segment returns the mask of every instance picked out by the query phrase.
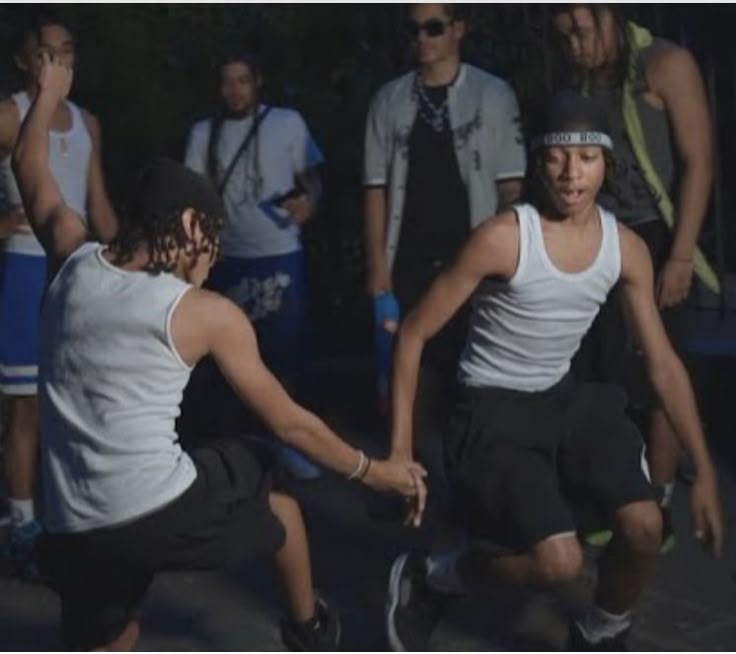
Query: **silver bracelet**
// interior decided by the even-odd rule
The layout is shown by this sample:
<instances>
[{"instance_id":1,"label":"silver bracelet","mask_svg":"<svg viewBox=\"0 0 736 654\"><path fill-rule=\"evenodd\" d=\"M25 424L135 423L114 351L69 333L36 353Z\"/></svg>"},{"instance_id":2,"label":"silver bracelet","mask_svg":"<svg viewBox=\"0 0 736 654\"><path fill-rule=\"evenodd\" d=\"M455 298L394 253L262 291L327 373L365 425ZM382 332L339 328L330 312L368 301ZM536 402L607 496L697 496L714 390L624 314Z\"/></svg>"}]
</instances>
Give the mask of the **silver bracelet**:
<instances>
[{"instance_id":1,"label":"silver bracelet","mask_svg":"<svg viewBox=\"0 0 736 654\"><path fill-rule=\"evenodd\" d=\"M358 449L359 456L360 456L358 464L355 470L349 475L347 479L350 480L356 479L361 473L365 464L366 466L367 459L363 451Z\"/></svg>"}]
</instances>

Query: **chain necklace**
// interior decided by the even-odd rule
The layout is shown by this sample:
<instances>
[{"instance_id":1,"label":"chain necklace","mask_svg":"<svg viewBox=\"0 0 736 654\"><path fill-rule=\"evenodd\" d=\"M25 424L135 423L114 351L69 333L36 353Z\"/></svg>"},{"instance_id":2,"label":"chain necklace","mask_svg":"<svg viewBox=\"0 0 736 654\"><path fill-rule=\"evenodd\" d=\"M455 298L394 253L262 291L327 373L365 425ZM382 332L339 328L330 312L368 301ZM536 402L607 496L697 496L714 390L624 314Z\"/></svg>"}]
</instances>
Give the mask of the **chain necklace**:
<instances>
[{"instance_id":1,"label":"chain necklace","mask_svg":"<svg viewBox=\"0 0 736 654\"><path fill-rule=\"evenodd\" d=\"M434 104L428 96L423 85L419 80L419 75L415 76L414 89L415 97L418 104L418 113L421 119L432 128L435 132L440 133L444 130L445 124L449 124L449 107L448 98L447 94L439 106Z\"/></svg>"}]
</instances>

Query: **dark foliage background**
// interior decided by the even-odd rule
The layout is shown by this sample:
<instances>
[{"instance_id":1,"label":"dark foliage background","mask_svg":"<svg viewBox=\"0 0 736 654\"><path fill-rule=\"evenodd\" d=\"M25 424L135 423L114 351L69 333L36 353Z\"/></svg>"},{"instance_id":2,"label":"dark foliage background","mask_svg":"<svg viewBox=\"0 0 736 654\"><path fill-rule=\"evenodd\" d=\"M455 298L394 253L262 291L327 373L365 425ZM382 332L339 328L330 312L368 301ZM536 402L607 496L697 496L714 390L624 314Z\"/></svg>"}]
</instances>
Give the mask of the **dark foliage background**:
<instances>
[{"instance_id":1,"label":"dark foliage background","mask_svg":"<svg viewBox=\"0 0 736 654\"><path fill-rule=\"evenodd\" d=\"M139 165L154 153L181 157L190 125L213 107L216 85L213 64L223 45L238 44L260 54L265 64L267 101L300 109L326 155L324 200L318 216L304 232L309 258L317 353L330 356L363 356L371 344L370 308L363 294L361 181L363 120L371 97L379 85L407 68L410 62L402 29L403 5L305 5L211 4L199 5L55 5L51 11L65 14L75 25L78 37L79 65L72 98L98 115L103 127L105 169L112 197L119 202ZM703 240L725 270L736 269L736 232L732 222L734 173L735 66L731 44L734 10L725 5L628 5L630 15L655 32L687 45L696 55L716 99L720 163L717 190ZM551 70L545 44L546 6L493 4L471 7L471 31L466 42L466 59L512 81L523 105L546 87ZM11 35L23 12L40 10L38 6L0 6L0 43L5 45L0 68L0 90L8 93L20 86L10 56Z\"/></svg>"}]
</instances>

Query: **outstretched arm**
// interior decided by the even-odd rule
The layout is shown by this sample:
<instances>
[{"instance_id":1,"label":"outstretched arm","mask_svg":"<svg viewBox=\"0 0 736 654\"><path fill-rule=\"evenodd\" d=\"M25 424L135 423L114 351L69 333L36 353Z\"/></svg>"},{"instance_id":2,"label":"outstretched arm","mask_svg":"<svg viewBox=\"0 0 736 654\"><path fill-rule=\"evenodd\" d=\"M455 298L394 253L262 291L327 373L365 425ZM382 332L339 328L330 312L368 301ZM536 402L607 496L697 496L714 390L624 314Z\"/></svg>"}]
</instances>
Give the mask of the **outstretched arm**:
<instances>
[{"instance_id":1,"label":"outstretched arm","mask_svg":"<svg viewBox=\"0 0 736 654\"><path fill-rule=\"evenodd\" d=\"M629 230L620 227L622 259L621 277L623 294L628 316L638 337L652 383L671 423L679 439L692 458L696 469L696 478L692 488L691 505L696 537L701 541L710 543L714 554L720 556L723 530L715 470L710 457L703 432L693 391L686 369L673 350L663 326L654 298L653 270L647 247L639 237Z\"/></svg>"},{"instance_id":2,"label":"outstretched arm","mask_svg":"<svg viewBox=\"0 0 736 654\"><path fill-rule=\"evenodd\" d=\"M71 69L49 58L48 54L43 51L43 65L39 81L39 91L21 128L13 156L13 168L18 184L27 217L36 236L42 245L49 259L49 269L52 276L65 260L85 239L85 230L80 216L66 205L49 167L49 131L51 120L58 105L67 95L70 90L73 74Z\"/></svg>"},{"instance_id":3,"label":"outstretched arm","mask_svg":"<svg viewBox=\"0 0 736 654\"><path fill-rule=\"evenodd\" d=\"M263 363L259 353L254 331L243 311L224 297L206 291L192 290L185 295L177 307L172 320L172 335L178 351L185 361L192 362L209 352L231 386L245 404L252 408L278 438L298 449L326 467L348 478L355 475L375 490L395 492L413 498L420 517L427 492L423 480L425 472L419 465L409 462L372 461L369 467L361 466L364 460L360 453L337 436L322 420L293 401L278 381Z\"/></svg>"},{"instance_id":4,"label":"outstretched arm","mask_svg":"<svg viewBox=\"0 0 736 654\"><path fill-rule=\"evenodd\" d=\"M408 315L401 325L395 354L392 391L392 457L402 460L412 460L412 417L421 354L426 342L446 324L470 296L485 277L492 276L510 278L515 272L518 255L519 239L516 215L512 210L484 222L475 230L452 266L440 274L414 310Z\"/></svg>"}]
</instances>

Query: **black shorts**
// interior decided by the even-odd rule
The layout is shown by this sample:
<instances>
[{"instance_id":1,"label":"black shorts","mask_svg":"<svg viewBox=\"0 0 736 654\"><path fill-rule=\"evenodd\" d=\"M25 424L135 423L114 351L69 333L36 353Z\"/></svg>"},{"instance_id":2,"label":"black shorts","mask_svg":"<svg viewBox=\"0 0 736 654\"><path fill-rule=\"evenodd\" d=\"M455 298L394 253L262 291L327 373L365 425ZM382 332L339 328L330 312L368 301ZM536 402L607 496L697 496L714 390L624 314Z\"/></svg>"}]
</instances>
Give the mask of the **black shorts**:
<instances>
[{"instance_id":1,"label":"black shorts","mask_svg":"<svg viewBox=\"0 0 736 654\"><path fill-rule=\"evenodd\" d=\"M285 537L284 528L269 508L268 499L271 483L268 454L239 439L210 441L207 445L191 452L197 471L197 477L190 487L174 501L157 511L124 525L76 533L45 535L39 545L39 560L48 585L60 595L64 644L68 649L93 649L118 636L138 608L156 572L170 570L211 569L244 559L272 553L280 547Z\"/></svg>"},{"instance_id":2,"label":"black shorts","mask_svg":"<svg viewBox=\"0 0 736 654\"><path fill-rule=\"evenodd\" d=\"M569 376L547 391L530 393L498 388L458 388L458 398L445 441L445 458L456 512L462 516L471 536L516 552L527 552L532 546L553 535L610 526L616 510L632 502L654 499L644 459L644 446L638 431L625 415L625 394L614 386L599 384L579 384Z\"/></svg>"},{"instance_id":3,"label":"black shorts","mask_svg":"<svg viewBox=\"0 0 736 654\"><path fill-rule=\"evenodd\" d=\"M649 380L643 357L636 344L634 336L624 316L620 289L618 284L609 295L592 324L572 362L572 369L578 380L611 383L623 386L633 407L648 412L658 404L654 390ZM687 299L676 306L660 310L660 316L669 339L679 358L687 365L688 359L688 341L691 301ZM662 220L655 220L631 228L646 242L653 263L655 279L668 259L672 240L669 229Z\"/></svg>"}]
</instances>

